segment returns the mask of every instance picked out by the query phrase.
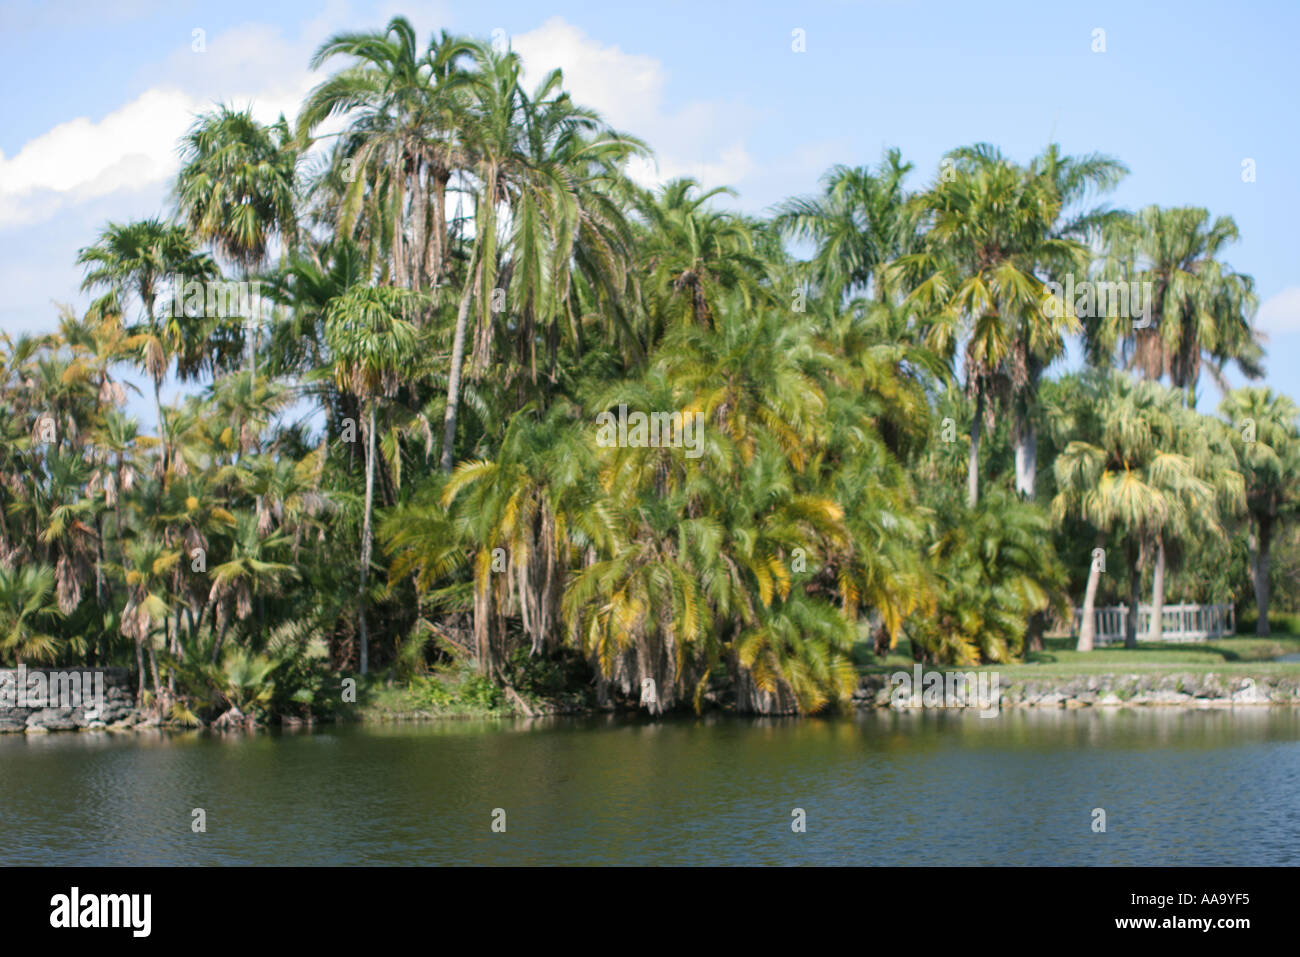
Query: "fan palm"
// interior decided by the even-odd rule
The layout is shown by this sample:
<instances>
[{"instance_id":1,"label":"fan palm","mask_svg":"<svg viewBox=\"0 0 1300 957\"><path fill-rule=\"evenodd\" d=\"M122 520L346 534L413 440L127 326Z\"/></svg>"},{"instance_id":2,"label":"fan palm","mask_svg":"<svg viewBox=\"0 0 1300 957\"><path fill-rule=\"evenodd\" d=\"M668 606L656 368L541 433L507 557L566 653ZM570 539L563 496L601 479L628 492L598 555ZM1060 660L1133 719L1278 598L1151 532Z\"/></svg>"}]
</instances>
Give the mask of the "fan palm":
<instances>
[{"instance_id":1,"label":"fan palm","mask_svg":"<svg viewBox=\"0 0 1300 957\"><path fill-rule=\"evenodd\" d=\"M0 650L17 664L27 661L54 662L64 650L63 641L50 631L62 615L53 594L55 589L55 570L46 564L27 564L16 570L0 565ZM72 647L73 652L85 652L83 643L78 647Z\"/></svg>"},{"instance_id":2,"label":"fan palm","mask_svg":"<svg viewBox=\"0 0 1300 957\"><path fill-rule=\"evenodd\" d=\"M1244 475L1246 500L1252 526L1250 570L1258 613L1256 633L1263 637L1270 633L1268 615L1270 599L1269 563L1271 545L1277 524L1300 512L1300 493L1294 479L1300 473L1300 432L1297 427L1300 410L1293 401L1268 389L1247 387L1229 392L1222 401L1219 411L1233 424L1229 433Z\"/></svg>"},{"instance_id":3,"label":"fan palm","mask_svg":"<svg viewBox=\"0 0 1300 957\"><path fill-rule=\"evenodd\" d=\"M123 224L111 223L102 231L97 243L80 251L77 262L87 267L82 289L105 289L104 294L92 303L90 313L93 318L122 317L132 297L140 307L140 320L130 327L130 335L123 345L137 353L137 363L152 379L156 420L161 437L164 421L159 390L174 357L183 353L191 337L183 311L173 308L170 316L159 315L157 307L168 278L207 279L218 274L210 258L198 252L188 232L182 227L154 219Z\"/></svg>"},{"instance_id":4,"label":"fan palm","mask_svg":"<svg viewBox=\"0 0 1300 957\"><path fill-rule=\"evenodd\" d=\"M1125 539L1131 612L1127 620L1126 646L1135 648L1141 558L1167 535L1176 534L1199 522L1209 529L1218 529L1218 500L1215 487L1202 476L1205 470L1200 453L1179 442L1182 432L1197 425L1189 422L1176 396L1152 382L1134 383L1122 373L1093 378L1088 384L1094 402L1055 423L1062 436L1073 437L1055 463L1055 475L1059 491L1052 504L1053 517L1059 522L1072 515L1082 518L1104 535ZM1082 651L1092 650L1094 637L1093 602L1101 569L1094 561L1089 574L1078 647ZM1162 593L1163 581L1156 588Z\"/></svg>"},{"instance_id":5,"label":"fan palm","mask_svg":"<svg viewBox=\"0 0 1300 957\"><path fill-rule=\"evenodd\" d=\"M1239 237L1237 226L1230 217L1221 216L1211 221L1207 210L1190 207L1164 208L1150 205L1132 216L1115 221L1107 227L1107 248L1102 274L1107 277L1151 284L1151 323L1143 328L1126 316L1107 316L1089 338L1094 361L1099 361L1118 344L1130 365L1139 369L1145 378L1159 380L1167 376L1172 386L1185 391L1188 405L1195 408L1197 383L1204 364L1223 388L1222 370L1233 360L1248 377L1260 376L1262 351L1251 320L1256 303L1253 281L1220 261L1225 248Z\"/></svg>"}]
</instances>

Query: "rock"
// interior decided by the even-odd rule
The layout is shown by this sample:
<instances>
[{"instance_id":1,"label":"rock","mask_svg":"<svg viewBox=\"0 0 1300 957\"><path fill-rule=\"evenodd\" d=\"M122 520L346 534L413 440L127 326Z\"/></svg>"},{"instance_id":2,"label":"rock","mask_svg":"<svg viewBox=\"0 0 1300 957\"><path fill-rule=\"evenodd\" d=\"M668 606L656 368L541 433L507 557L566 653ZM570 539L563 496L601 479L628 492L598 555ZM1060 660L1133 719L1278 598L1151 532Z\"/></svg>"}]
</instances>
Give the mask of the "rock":
<instances>
[{"instance_id":1,"label":"rock","mask_svg":"<svg viewBox=\"0 0 1300 957\"><path fill-rule=\"evenodd\" d=\"M1243 704L1248 705L1269 703L1269 697L1267 693L1258 687L1253 679L1247 679L1242 687L1231 695L1234 704Z\"/></svg>"},{"instance_id":2,"label":"rock","mask_svg":"<svg viewBox=\"0 0 1300 957\"><path fill-rule=\"evenodd\" d=\"M1224 688L1217 675L1207 675L1200 683L1193 693L1195 697L1199 698L1214 699L1222 699L1225 695L1226 689Z\"/></svg>"},{"instance_id":3,"label":"rock","mask_svg":"<svg viewBox=\"0 0 1300 957\"><path fill-rule=\"evenodd\" d=\"M52 708L45 708L34 712L28 716L26 724L29 732L35 729L46 731L75 730L78 725L71 712L64 709Z\"/></svg>"}]
</instances>

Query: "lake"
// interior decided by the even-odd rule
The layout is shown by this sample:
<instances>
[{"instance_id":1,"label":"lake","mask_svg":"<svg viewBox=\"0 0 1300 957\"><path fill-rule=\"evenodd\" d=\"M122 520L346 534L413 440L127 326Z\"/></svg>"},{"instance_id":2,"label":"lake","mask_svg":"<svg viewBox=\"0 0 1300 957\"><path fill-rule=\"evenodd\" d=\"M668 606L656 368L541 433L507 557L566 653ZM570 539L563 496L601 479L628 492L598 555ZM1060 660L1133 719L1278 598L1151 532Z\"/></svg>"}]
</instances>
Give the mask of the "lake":
<instances>
[{"instance_id":1,"label":"lake","mask_svg":"<svg viewBox=\"0 0 1300 957\"><path fill-rule=\"evenodd\" d=\"M241 736L183 733L7 735L0 737L0 863L101 865L808 864L901 865L1300 865L1300 708L1007 711L990 720L969 711L869 712L842 719L679 718L654 722L612 717L354 726ZM1093 808L1106 810L1106 833L1093 833ZM191 830L195 807L206 813L206 833ZM803 809L806 832L792 832L793 809Z\"/></svg>"}]
</instances>

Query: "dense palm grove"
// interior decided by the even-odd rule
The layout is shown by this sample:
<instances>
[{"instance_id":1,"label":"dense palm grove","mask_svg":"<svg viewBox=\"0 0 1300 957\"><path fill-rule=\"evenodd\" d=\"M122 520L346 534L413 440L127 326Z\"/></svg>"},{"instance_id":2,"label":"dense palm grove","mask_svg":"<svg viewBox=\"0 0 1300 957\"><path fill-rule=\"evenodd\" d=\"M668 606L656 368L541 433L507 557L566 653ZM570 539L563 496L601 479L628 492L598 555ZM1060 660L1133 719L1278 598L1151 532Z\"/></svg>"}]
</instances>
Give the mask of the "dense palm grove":
<instances>
[{"instance_id":1,"label":"dense palm grove","mask_svg":"<svg viewBox=\"0 0 1300 957\"><path fill-rule=\"evenodd\" d=\"M568 98L558 71L525 90L516 54L443 33L425 47L401 17L381 32L335 36L313 58L328 74L290 123L262 124L232 106L199 117L183 142L172 217L108 225L79 255L92 305L48 335L6 339L0 381L0 662L128 664L138 676L142 704L176 720L321 712L349 673L403 681L460 662L520 711L537 708L538 689L590 690L591 704L805 713L847 703L862 664L903 644L920 661L961 664L1015 660L1076 605L1256 600L1266 633L1270 580L1292 581L1297 408L1261 387L1229 391L1217 417L1196 412L1197 383L1234 363L1250 377L1261 371L1251 280L1225 263L1236 226L1196 208L1109 210L1102 201L1127 170L1108 156L1067 157L1053 146L1024 166L985 144L953 150L926 184L894 150L876 166L830 169L818 194L785 202L761 220L731 213L689 179L643 190L624 171L648 149ZM597 415L621 408L699 416L702 451L597 442ZM1111 304L1097 313L1050 294L1067 276L1151 284L1149 324ZM1083 372L1045 376L1073 341L1087 358ZM227 280L259 284L237 309L211 292ZM160 389L171 373L194 385L180 405L163 405ZM126 415L132 368L154 421Z\"/></svg>"}]
</instances>

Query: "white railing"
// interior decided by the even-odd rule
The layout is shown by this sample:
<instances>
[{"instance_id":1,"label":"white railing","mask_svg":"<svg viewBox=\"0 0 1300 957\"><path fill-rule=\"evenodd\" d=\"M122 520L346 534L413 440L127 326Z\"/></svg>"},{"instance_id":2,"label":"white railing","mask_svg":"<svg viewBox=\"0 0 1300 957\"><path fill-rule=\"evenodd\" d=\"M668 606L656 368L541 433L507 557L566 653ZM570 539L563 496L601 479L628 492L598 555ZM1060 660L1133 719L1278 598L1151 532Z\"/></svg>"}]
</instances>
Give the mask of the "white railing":
<instances>
[{"instance_id":1,"label":"white railing","mask_svg":"<svg viewBox=\"0 0 1300 957\"><path fill-rule=\"evenodd\" d=\"M1235 608L1232 604L1213 605L1179 604L1163 606L1163 640L1169 642L1188 642L1208 640L1235 634ZM1124 603L1116 607L1094 608L1095 633L1094 644L1101 645L1123 640L1130 610ZM1151 634L1152 610L1150 605L1139 605L1136 636L1140 640L1149 640ZM1075 611L1073 635L1079 634L1083 614L1081 609Z\"/></svg>"}]
</instances>

